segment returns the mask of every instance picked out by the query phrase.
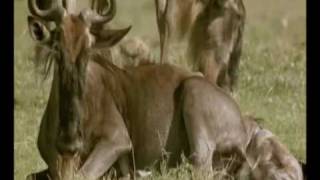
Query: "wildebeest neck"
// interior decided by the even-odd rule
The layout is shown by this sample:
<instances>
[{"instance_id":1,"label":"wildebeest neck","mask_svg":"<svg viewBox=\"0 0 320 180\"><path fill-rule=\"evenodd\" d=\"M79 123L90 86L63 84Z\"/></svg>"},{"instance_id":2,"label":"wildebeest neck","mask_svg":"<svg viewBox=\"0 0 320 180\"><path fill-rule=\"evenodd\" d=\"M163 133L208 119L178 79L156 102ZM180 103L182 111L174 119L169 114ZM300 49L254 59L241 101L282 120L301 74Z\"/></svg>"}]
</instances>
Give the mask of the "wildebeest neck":
<instances>
[{"instance_id":1,"label":"wildebeest neck","mask_svg":"<svg viewBox=\"0 0 320 180\"><path fill-rule=\"evenodd\" d=\"M93 53L95 54L91 54L90 58L95 65L96 63L95 67L91 66L91 68L87 68L90 70L86 74L90 76L86 78L89 80L88 81L92 79L101 79L101 82L97 81L97 82L88 82L88 84L87 85L91 84L91 86L95 86L94 89L101 88L103 87L113 98L113 100L117 107L120 112L126 111L125 110L125 102L126 104L125 95L125 91L129 86L130 88L129 79L131 77L127 77L125 72L124 70L119 68L112 63L109 56L106 57L98 53ZM110 55L110 52L109 54L106 55ZM99 98L102 99L104 98Z\"/></svg>"}]
</instances>

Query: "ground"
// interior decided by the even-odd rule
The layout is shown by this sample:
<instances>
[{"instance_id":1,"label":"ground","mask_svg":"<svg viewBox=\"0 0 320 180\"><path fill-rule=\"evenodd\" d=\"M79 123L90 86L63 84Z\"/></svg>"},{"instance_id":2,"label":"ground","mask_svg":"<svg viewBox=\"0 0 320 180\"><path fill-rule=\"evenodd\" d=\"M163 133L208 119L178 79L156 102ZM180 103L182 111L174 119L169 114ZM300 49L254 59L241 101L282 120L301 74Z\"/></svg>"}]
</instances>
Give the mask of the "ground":
<instances>
[{"instance_id":1,"label":"ground","mask_svg":"<svg viewBox=\"0 0 320 180\"><path fill-rule=\"evenodd\" d=\"M289 149L298 159L305 162L306 158L306 36L305 28L306 24L306 5L304 0L244 0L247 11L247 19L244 40L243 54L240 65L239 81L234 95L243 112L253 114L264 119L262 125L272 131ZM29 35L27 25L27 2L22 0L14 0L14 28L14 41L15 45L14 54L14 161L14 173L15 179L22 180L29 173L40 170L46 167L36 147L36 140L42 115L47 101L51 80L43 81L39 73L34 67L31 60L33 49L33 41ZM118 0L118 13L113 23L115 27L123 28L129 25L134 25L128 36L141 36L152 41L158 41L157 28L153 0L141 0L137 1L127 0ZM190 175L188 164L184 164L179 168L169 171L164 168L162 172L152 176L152 179L188 179ZM170 53L175 57L175 63L185 66L184 62L174 51ZM152 52L155 57L159 57L159 48L157 45Z\"/></svg>"}]
</instances>

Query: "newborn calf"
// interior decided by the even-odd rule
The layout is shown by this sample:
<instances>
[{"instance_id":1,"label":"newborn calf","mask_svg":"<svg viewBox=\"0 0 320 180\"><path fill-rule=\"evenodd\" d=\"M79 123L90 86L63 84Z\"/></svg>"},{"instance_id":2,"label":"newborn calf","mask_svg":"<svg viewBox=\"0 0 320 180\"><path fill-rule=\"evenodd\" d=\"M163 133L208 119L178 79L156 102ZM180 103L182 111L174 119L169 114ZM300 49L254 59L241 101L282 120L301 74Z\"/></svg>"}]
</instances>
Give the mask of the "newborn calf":
<instances>
[{"instance_id":1,"label":"newborn calf","mask_svg":"<svg viewBox=\"0 0 320 180\"><path fill-rule=\"evenodd\" d=\"M248 144L246 150L246 156L247 162L242 165L242 167L238 173L238 179L242 180L242 179L265 180L303 180L303 175L301 167L296 159L280 141L268 130L262 128L255 122L255 118L248 116L244 118L244 123L246 127L248 133L251 134L251 139L249 139Z\"/></svg>"},{"instance_id":2,"label":"newborn calf","mask_svg":"<svg viewBox=\"0 0 320 180\"><path fill-rule=\"evenodd\" d=\"M146 43L144 41L137 37L132 37L134 38L127 38L122 42L119 45L119 50L122 57L125 63L124 64L126 65L123 66L137 66L140 64L147 63L151 61L151 53L150 49Z\"/></svg>"}]
</instances>

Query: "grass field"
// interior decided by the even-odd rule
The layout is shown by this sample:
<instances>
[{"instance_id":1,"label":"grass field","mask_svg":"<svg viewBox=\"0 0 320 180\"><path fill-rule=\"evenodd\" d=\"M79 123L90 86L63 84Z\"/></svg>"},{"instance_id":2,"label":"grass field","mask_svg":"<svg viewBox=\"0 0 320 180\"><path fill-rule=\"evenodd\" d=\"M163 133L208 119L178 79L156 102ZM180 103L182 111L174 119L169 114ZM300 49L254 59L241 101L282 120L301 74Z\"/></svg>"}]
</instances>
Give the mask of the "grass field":
<instances>
[{"instance_id":1,"label":"grass field","mask_svg":"<svg viewBox=\"0 0 320 180\"><path fill-rule=\"evenodd\" d=\"M247 11L247 20L244 41L243 54L240 65L240 75L238 85L235 92L235 97L244 113L249 113L264 118L263 125L279 137L282 142L288 146L290 150L298 159L305 161L306 157L306 58L305 32L306 20L305 12L306 6L304 0L244 0ZM15 45L14 56L14 95L15 99L14 112L15 119L14 124L14 177L18 180L24 179L27 174L40 170L46 167L40 156L36 146L36 140L41 117L47 101L51 81L42 81L40 74L34 68L31 58L33 47L33 42L29 35L27 27L27 0L14 0L15 17L14 22L15 27L14 31L15 35L14 40ZM119 27L134 25L128 36L143 36L154 40L158 39L153 0L141 0L137 1L127 0L118 0L118 13L113 25ZM166 179L178 177L182 179L187 179L187 164L182 167L153 176L152 179ZM159 48L155 48L153 52L158 57Z\"/></svg>"}]
</instances>

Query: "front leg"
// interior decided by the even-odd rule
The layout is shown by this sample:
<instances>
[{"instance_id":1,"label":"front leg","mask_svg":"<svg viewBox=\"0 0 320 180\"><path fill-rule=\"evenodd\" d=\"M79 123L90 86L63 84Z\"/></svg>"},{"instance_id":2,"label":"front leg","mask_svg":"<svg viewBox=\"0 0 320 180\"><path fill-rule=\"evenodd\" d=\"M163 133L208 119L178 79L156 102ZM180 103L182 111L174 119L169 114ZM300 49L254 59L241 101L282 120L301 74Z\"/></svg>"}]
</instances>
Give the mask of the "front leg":
<instances>
[{"instance_id":1,"label":"front leg","mask_svg":"<svg viewBox=\"0 0 320 180\"><path fill-rule=\"evenodd\" d=\"M167 61L168 59L168 53L169 47L168 48L169 41L168 43L169 37L169 31L168 22L166 17L166 13L168 4L167 0L155 0L156 12L158 29L159 33L160 41L160 62L163 63Z\"/></svg>"},{"instance_id":2,"label":"front leg","mask_svg":"<svg viewBox=\"0 0 320 180\"><path fill-rule=\"evenodd\" d=\"M130 180L130 170L131 170L130 166L130 162L129 157L131 157L127 154L119 158L118 163L119 168L121 173L121 177L120 180Z\"/></svg>"},{"instance_id":3,"label":"front leg","mask_svg":"<svg viewBox=\"0 0 320 180\"><path fill-rule=\"evenodd\" d=\"M120 157L125 154L130 152L131 148L131 143L129 142L124 142L117 138L114 139L110 141L104 140L98 143L81 168L80 171L81 176L85 177L86 179L95 180L101 177L119 158Z\"/></svg>"},{"instance_id":4,"label":"front leg","mask_svg":"<svg viewBox=\"0 0 320 180\"><path fill-rule=\"evenodd\" d=\"M123 119L120 114L114 106L109 106L110 109L106 109L104 110L106 114L104 117L108 117L101 121L102 123L98 126L102 129L95 129L96 134L93 134L94 138L99 140L95 145L92 151L89 155L80 169L80 174L87 180L95 180L103 176L116 161L121 157L130 153L132 148L132 145L129 134Z\"/></svg>"}]
</instances>

